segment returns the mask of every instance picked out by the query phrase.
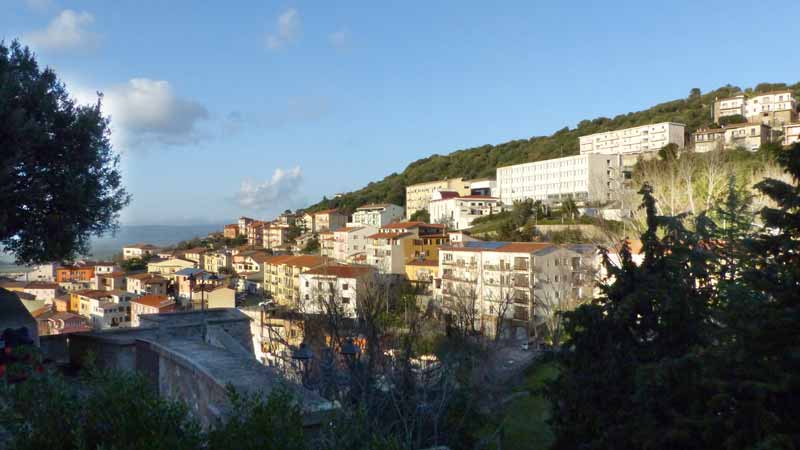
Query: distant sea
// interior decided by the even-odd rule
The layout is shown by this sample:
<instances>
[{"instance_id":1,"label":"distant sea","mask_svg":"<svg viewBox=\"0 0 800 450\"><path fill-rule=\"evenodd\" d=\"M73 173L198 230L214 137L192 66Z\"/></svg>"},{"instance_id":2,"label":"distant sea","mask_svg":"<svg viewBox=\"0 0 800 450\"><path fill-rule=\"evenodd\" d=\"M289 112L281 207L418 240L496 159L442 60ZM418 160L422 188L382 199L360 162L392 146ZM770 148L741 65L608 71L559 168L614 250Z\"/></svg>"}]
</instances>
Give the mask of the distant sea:
<instances>
[{"instance_id":1,"label":"distant sea","mask_svg":"<svg viewBox=\"0 0 800 450\"><path fill-rule=\"evenodd\" d=\"M147 243L159 246L166 246L175 244L180 241L205 236L212 232L222 231L223 225L206 224L206 225L122 225L114 236L109 235L92 239L90 253L86 258L99 259L109 259L116 254L121 252L123 246L130 244ZM0 263L5 263L4 267L0 268L0 271L14 270L13 257L6 254L0 254Z\"/></svg>"}]
</instances>

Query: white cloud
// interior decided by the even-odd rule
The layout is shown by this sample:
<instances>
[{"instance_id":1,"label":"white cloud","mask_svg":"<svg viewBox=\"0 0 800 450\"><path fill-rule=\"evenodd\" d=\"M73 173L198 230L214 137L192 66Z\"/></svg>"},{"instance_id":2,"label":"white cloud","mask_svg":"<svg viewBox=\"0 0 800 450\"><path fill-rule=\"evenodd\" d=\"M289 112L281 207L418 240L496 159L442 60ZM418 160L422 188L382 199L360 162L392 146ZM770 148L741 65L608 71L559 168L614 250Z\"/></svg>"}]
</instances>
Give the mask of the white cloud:
<instances>
[{"instance_id":1,"label":"white cloud","mask_svg":"<svg viewBox=\"0 0 800 450\"><path fill-rule=\"evenodd\" d=\"M134 78L124 84L111 87L104 91L103 104L103 112L111 117L112 142L115 147L121 150L130 150L153 142L168 145L183 145L195 143L205 137L199 128L200 122L209 119L209 112L203 105L193 100L182 97L176 94L171 84L167 81L144 78ZM94 103L97 95L84 88L67 85L80 104Z\"/></svg>"},{"instance_id":2,"label":"white cloud","mask_svg":"<svg viewBox=\"0 0 800 450\"><path fill-rule=\"evenodd\" d=\"M340 30L335 32L334 32L329 35L329 41L331 45L337 48L342 48L347 46L349 39L350 33L346 30Z\"/></svg>"},{"instance_id":3,"label":"white cloud","mask_svg":"<svg viewBox=\"0 0 800 450\"><path fill-rule=\"evenodd\" d=\"M302 179L302 173L299 166L288 170L277 168L270 179L260 183L247 179L243 181L237 196L237 200L240 206L254 210L278 210L293 206L296 201Z\"/></svg>"},{"instance_id":4,"label":"white cloud","mask_svg":"<svg viewBox=\"0 0 800 450\"><path fill-rule=\"evenodd\" d=\"M277 17L276 32L268 34L266 38L266 44L268 48L273 50L281 48L295 40L299 33L300 25L300 20L297 10L290 8Z\"/></svg>"},{"instance_id":5,"label":"white cloud","mask_svg":"<svg viewBox=\"0 0 800 450\"><path fill-rule=\"evenodd\" d=\"M35 48L55 50L85 49L95 47L99 39L96 33L86 29L94 23L94 17L89 13L84 11L79 13L72 10L64 10L43 30L34 31L23 35L23 41L27 42Z\"/></svg>"}]
</instances>

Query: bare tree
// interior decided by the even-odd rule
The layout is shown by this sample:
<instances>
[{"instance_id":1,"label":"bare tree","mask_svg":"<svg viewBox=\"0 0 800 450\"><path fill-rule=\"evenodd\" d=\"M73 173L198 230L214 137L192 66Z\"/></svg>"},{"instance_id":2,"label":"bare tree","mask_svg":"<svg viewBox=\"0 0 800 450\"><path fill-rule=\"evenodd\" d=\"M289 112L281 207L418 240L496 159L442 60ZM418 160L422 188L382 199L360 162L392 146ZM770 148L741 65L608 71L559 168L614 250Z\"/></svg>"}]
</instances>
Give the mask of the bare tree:
<instances>
[{"instance_id":1,"label":"bare tree","mask_svg":"<svg viewBox=\"0 0 800 450\"><path fill-rule=\"evenodd\" d=\"M722 194L722 190L726 185L726 180L728 180L731 174L728 162L729 160L728 153L720 149L703 154L701 158L698 158L699 165L698 166L704 192L705 202L705 210L707 211L711 209L715 200Z\"/></svg>"}]
</instances>

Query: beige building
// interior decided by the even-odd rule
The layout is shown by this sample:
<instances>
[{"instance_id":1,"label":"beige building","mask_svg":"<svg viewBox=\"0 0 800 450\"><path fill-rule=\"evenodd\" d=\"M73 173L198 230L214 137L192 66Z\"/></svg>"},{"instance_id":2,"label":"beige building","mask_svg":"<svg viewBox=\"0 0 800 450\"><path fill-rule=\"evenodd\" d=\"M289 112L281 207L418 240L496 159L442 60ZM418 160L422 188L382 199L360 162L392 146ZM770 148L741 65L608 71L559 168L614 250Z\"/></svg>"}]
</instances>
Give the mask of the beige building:
<instances>
[{"instance_id":1,"label":"beige building","mask_svg":"<svg viewBox=\"0 0 800 450\"><path fill-rule=\"evenodd\" d=\"M445 231L445 226L414 221L412 222L400 222L388 225L379 229L378 233L368 236L369 241L367 247L366 264L377 268L380 273L401 275L405 274L405 265L408 260L433 259L437 258L439 246L449 241Z\"/></svg>"},{"instance_id":2,"label":"beige building","mask_svg":"<svg viewBox=\"0 0 800 450\"><path fill-rule=\"evenodd\" d=\"M796 100L792 92L787 90L782 90L749 96L742 94L727 98L715 100L714 109L714 119L717 124L720 118L728 116L740 115L745 117L749 122L766 124L772 126L780 126L795 121L797 117L797 105Z\"/></svg>"},{"instance_id":3,"label":"beige building","mask_svg":"<svg viewBox=\"0 0 800 450\"><path fill-rule=\"evenodd\" d=\"M181 258L173 258L169 259L148 263L147 268L148 273L162 275L160 276L171 277L176 272L182 269L189 268L195 268L198 266L196 262Z\"/></svg>"},{"instance_id":4,"label":"beige building","mask_svg":"<svg viewBox=\"0 0 800 450\"><path fill-rule=\"evenodd\" d=\"M318 237L320 248L320 255L326 257L333 258L334 252L335 241L334 240L335 235L333 231L326 231L318 233Z\"/></svg>"},{"instance_id":5,"label":"beige building","mask_svg":"<svg viewBox=\"0 0 800 450\"><path fill-rule=\"evenodd\" d=\"M791 123L783 126L783 145L788 146L798 142L800 142L800 123Z\"/></svg>"},{"instance_id":6,"label":"beige building","mask_svg":"<svg viewBox=\"0 0 800 450\"><path fill-rule=\"evenodd\" d=\"M743 148L750 151L758 150L761 146L770 142L771 134L771 128L761 123L748 123L742 124L732 125L725 127L724 138L724 148Z\"/></svg>"},{"instance_id":7,"label":"beige building","mask_svg":"<svg viewBox=\"0 0 800 450\"><path fill-rule=\"evenodd\" d=\"M327 210L319 211L314 213L314 227L313 232L319 232L334 231L345 226L348 220L347 215L335 209L329 209Z\"/></svg>"},{"instance_id":8,"label":"beige building","mask_svg":"<svg viewBox=\"0 0 800 450\"><path fill-rule=\"evenodd\" d=\"M368 236L377 233L378 228L369 226L351 224L346 227L338 229L334 232L333 257L337 262L357 262L355 261L366 262L366 257L367 248L369 241Z\"/></svg>"},{"instance_id":9,"label":"beige building","mask_svg":"<svg viewBox=\"0 0 800 450\"><path fill-rule=\"evenodd\" d=\"M669 144L675 144L680 148L685 147L685 124L669 122L658 123L599 133L579 137L580 155L591 154L602 154L609 155L620 154L628 157L654 153Z\"/></svg>"},{"instance_id":10,"label":"beige building","mask_svg":"<svg viewBox=\"0 0 800 450\"><path fill-rule=\"evenodd\" d=\"M203 256L203 263L201 267L204 271L212 273L226 273L232 271L233 267L233 256L229 250L218 250L214 251L208 251Z\"/></svg>"},{"instance_id":11,"label":"beige building","mask_svg":"<svg viewBox=\"0 0 800 450\"><path fill-rule=\"evenodd\" d=\"M159 248L155 246L148 244L134 244L123 247L123 259L127 260L134 258L142 258L156 254L159 250Z\"/></svg>"},{"instance_id":12,"label":"beige building","mask_svg":"<svg viewBox=\"0 0 800 450\"><path fill-rule=\"evenodd\" d=\"M331 305L335 305L344 317L356 319L360 300L366 293L366 286L375 272L374 267L351 265L326 265L307 270L299 275L300 293L300 310L305 313L316 314L321 314L331 310Z\"/></svg>"},{"instance_id":13,"label":"beige building","mask_svg":"<svg viewBox=\"0 0 800 450\"><path fill-rule=\"evenodd\" d=\"M440 190L454 191L461 195L468 195L471 193L470 188L470 182L461 178L454 178L450 179L414 184L406 187L406 203L405 216L408 221L414 213L421 210L428 210L430 200L433 193Z\"/></svg>"},{"instance_id":14,"label":"beige building","mask_svg":"<svg viewBox=\"0 0 800 450\"><path fill-rule=\"evenodd\" d=\"M274 301L279 305L295 308L299 305L300 295L299 289L300 285L299 278L300 274L313 268L331 263L329 259L313 255L282 255L267 258L263 265L264 290L271 294Z\"/></svg>"},{"instance_id":15,"label":"beige building","mask_svg":"<svg viewBox=\"0 0 800 450\"><path fill-rule=\"evenodd\" d=\"M126 281L126 288L128 292L140 295L150 294L157 295L166 295L168 280L160 276L149 273L142 273L138 274L128 275Z\"/></svg>"},{"instance_id":16,"label":"beige building","mask_svg":"<svg viewBox=\"0 0 800 450\"><path fill-rule=\"evenodd\" d=\"M702 153L724 149L724 140L725 130L722 128L715 128L713 129L699 129L694 133L692 135L692 140L694 147L694 151L698 153Z\"/></svg>"},{"instance_id":17,"label":"beige building","mask_svg":"<svg viewBox=\"0 0 800 450\"><path fill-rule=\"evenodd\" d=\"M273 249L279 247L288 241L287 235L288 237L289 226L273 222L265 225L262 229L262 244L265 249Z\"/></svg>"}]
</instances>

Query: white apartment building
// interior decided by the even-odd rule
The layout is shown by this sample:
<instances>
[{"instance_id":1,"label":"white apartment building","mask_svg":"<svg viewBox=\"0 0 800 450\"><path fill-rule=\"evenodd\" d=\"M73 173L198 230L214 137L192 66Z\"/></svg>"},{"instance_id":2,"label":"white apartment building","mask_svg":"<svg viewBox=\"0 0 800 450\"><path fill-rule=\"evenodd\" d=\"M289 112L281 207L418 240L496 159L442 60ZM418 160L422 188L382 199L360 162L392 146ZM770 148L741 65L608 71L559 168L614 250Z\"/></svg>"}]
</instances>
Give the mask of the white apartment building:
<instances>
[{"instance_id":1,"label":"white apartment building","mask_svg":"<svg viewBox=\"0 0 800 450\"><path fill-rule=\"evenodd\" d=\"M719 123L721 117L740 115L746 118L751 122L758 122L775 126L790 123L797 119L797 105L796 100L792 92L787 90L782 90L755 95L749 98L742 94L727 98L715 100L714 116L715 122Z\"/></svg>"},{"instance_id":2,"label":"white apartment building","mask_svg":"<svg viewBox=\"0 0 800 450\"><path fill-rule=\"evenodd\" d=\"M154 255L159 251L158 247L148 244L136 244L123 247L123 259L127 260L134 258L142 258L146 256Z\"/></svg>"},{"instance_id":3,"label":"white apartment building","mask_svg":"<svg viewBox=\"0 0 800 450\"><path fill-rule=\"evenodd\" d=\"M595 259L594 247L589 245L569 245L561 246L545 243L501 242L467 242L464 246L440 248L439 271L441 278L441 288L438 294L444 308L450 314L463 314L466 310L475 320L475 329L489 335L496 334L498 320L502 320L502 328L520 337L542 322L546 316L571 299L591 298L593 279L590 275Z\"/></svg>"},{"instance_id":4,"label":"white apartment building","mask_svg":"<svg viewBox=\"0 0 800 450\"><path fill-rule=\"evenodd\" d=\"M334 307L341 313L342 317L357 318L358 306L359 299L365 294L366 285L375 271L373 267L353 265L331 265L314 268L300 274L300 303L302 312L312 314L324 314L333 311Z\"/></svg>"},{"instance_id":5,"label":"white apartment building","mask_svg":"<svg viewBox=\"0 0 800 450\"><path fill-rule=\"evenodd\" d=\"M587 135L579 138L580 154L607 154L638 155L656 152L666 145L674 143L681 149L685 144L685 124L669 122L663 122L624 129Z\"/></svg>"},{"instance_id":6,"label":"white apartment building","mask_svg":"<svg viewBox=\"0 0 800 450\"><path fill-rule=\"evenodd\" d=\"M394 222L401 220L404 216L404 209L398 205L390 204L368 204L356 209L352 216L351 223L369 226L379 228Z\"/></svg>"},{"instance_id":7,"label":"white apartment building","mask_svg":"<svg viewBox=\"0 0 800 450\"><path fill-rule=\"evenodd\" d=\"M474 219L486 215L490 215L502 211L500 199L489 196L481 195L477 195L459 196L456 192L450 191L437 191L432 194L432 198L429 207L430 220L437 223L447 223L455 230L463 230L470 227Z\"/></svg>"},{"instance_id":8,"label":"white apartment building","mask_svg":"<svg viewBox=\"0 0 800 450\"><path fill-rule=\"evenodd\" d=\"M207 272L213 273L230 272L233 267L233 256L230 250L218 250L206 252L202 257L203 262L201 268ZM180 267L184 269L189 267Z\"/></svg>"},{"instance_id":9,"label":"white apartment building","mask_svg":"<svg viewBox=\"0 0 800 450\"><path fill-rule=\"evenodd\" d=\"M350 223L345 227L334 231L333 258L339 262L355 262L360 260L362 262L366 260L367 247L370 241L367 237L378 232L378 228L365 225L359 225Z\"/></svg>"},{"instance_id":10,"label":"white apartment building","mask_svg":"<svg viewBox=\"0 0 800 450\"><path fill-rule=\"evenodd\" d=\"M610 200L614 197L613 193L619 188L623 181L621 155L585 154L497 168L497 191L503 204L510 205L515 201L528 199L539 200L543 202L557 202L570 197L579 201L596 201L601 202Z\"/></svg>"},{"instance_id":11,"label":"white apartment building","mask_svg":"<svg viewBox=\"0 0 800 450\"><path fill-rule=\"evenodd\" d=\"M800 142L800 123L791 123L783 126L783 145L788 146L798 142Z\"/></svg>"}]
</instances>

